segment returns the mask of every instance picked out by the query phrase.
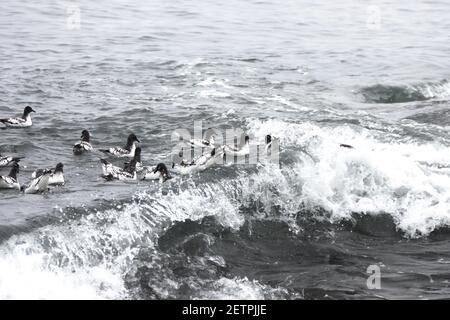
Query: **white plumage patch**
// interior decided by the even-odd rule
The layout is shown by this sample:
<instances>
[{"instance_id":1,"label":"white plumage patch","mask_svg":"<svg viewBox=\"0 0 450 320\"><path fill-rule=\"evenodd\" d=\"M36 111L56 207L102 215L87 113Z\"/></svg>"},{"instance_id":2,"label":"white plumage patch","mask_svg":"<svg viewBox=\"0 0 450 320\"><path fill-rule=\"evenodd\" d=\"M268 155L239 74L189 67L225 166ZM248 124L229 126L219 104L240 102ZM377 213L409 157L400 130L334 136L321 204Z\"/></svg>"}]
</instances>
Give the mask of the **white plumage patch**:
<instances>
[{"instance_id":1,"label":"white plumage patch","mask_svg":"<svg viewBox=\"0 0 450 320\"><path fill-rule=\"evenodd\" d=\"M123 180L121 181L132 180L137 180L137 175L135 171L132 173L126 171L119 167L115 166L114 165L110 163L105 161L105 163L102 163L102 166L103 174L106 178L108 176L113 178L114 179Z\"/></svg>"},{"instance_id":2,"label":"white plumage patch","mask_svg":"<svg viewBox=\"0 0 450 320\"><path fill-rule=\"evenodd\" d=\"M51 175L52 174L48 172L33 179L25 190L24 192L27 194L31 194L40 193L47 191L48 191L49 180Z\"/></svg>"},{"instance_id":3,"label":"white plumage patch","mask_svg":"<svg viewBox=\"0 0 450 320\"><path fill-rule=\"evenodd\" d=\"M211 167L215 164L215 160L218 155L217 155L205 154L207 155L202 155L192 161L191 163L187 164L183 164L175 165L174 168L175 171L182 175L189 175L194 173L203 171Z\"/></svg>"},{"instance_id":4,"label":"white plumage patch","mask_svg":"<svg viewBox=\"0 0 450 320\"><path fill-rule=\"evenodd\" d=\"M27 127L32 126L31 116L29 116L25 119L21 118L10 118L6 120L2 121L7 127Z\"/></svg>"},{"instance_id":5,"label":"white plumage patch","mask_svg":"<svg viewBox=\"0 0 450 320\"><path fill-rule=\"evenodd\" d=\"M13 162L13 158L9 156L5 156L7 157L0 157L0 167L4 167L7 166Z\"/></svg>"},{"instance_id":6,"label":"white plumage patch","mask_svg":"<svg viewBox=\"0 0 450 320\"><path fill-rule=\"evenodd\" d=\"M75 144L73 148L74 148L74 152L83 152L90 151L94 148L92 146L89 142L83 141L81 141L76 144Z\"/></svg>"},{"instance_id":7,"label":"white plumage patch","mask_svg":"<svg viewBox=\"0 0 450 320\"><path fill-rule=\"evenodd\" d=\"M17 180L11 177L4 176L0 176L0 189L20 189L20 186Z\"/></svg>"}]
</instances>

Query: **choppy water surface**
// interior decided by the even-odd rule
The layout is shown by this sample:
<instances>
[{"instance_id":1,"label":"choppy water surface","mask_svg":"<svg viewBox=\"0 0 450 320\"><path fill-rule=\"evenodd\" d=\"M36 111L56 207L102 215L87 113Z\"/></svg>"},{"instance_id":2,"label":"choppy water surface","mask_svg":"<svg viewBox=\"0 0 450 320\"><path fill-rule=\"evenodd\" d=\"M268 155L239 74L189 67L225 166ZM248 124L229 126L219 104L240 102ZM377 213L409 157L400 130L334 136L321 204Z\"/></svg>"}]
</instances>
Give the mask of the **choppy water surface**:
<instances>
[{"instance_id":1,"label":"choppy water surface","mask_svg":"<svg viewBox=\"0 0 450 320\"><path fill-rule=\"evenodd\" d=\"M186 1L1 1L0 10L0 118L19 113L27 103L37 110L33 127L23 130L0 130L0 153L26 156L18 179L25 184L34 168L65 163L67 185L44 195L22 195L12 190L0 192L0 298L183 299L187 298L262 299L449 298L450 225L450 155L449 114L450 78L449 3L438 1L333 1ZM172 131L181 128L193 129L194 121L202 121L205 128L243 128L259 143L268 132L281 140L280 166L217 166L201 174L160 183L114 183L102 181L98 153L75 158L70 150L84 128L92 131L94 148L120 144L131 131L141 138L145 163L169 162ZM366 284L368 266L377 264L381 271L381 290L370 290ZM80 25L72 23L74 8L80 10ZM340 143L352 144L356 149L339 148Z\"/></svg>"}]
</instances>

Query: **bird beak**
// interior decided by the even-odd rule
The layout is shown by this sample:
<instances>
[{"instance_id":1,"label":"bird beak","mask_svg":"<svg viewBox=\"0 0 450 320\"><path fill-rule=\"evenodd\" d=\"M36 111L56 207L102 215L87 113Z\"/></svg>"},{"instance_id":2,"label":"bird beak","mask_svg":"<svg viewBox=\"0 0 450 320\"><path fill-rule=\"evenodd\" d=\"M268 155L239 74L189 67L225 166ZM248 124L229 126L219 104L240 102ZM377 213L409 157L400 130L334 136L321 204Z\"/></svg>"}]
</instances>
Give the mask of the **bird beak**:
<instances>
[{"instance_id":1,"label":"bird beak","mask_svg":"<svg viewBox=\"0 0 450 320\"><path fill-rule=\"evenodd\" d=\"M136 140L139 144L140 142L140 140L136 138Z\"/></svg>"}]
</instances>

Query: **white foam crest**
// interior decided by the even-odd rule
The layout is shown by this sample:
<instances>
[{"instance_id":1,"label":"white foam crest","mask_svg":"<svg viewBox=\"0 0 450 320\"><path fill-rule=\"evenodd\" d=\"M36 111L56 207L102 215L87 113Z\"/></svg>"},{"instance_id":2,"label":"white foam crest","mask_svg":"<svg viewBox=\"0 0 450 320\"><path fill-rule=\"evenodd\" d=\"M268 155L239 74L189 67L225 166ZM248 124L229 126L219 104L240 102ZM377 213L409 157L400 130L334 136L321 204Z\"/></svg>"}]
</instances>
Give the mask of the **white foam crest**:
<instances>
[{"instance_id":1,"label":"white foam crest","mask_svg":"<svg viewBox=\"0 0 450 320\"><path fill-rule=\"evenodd\" d=\"M281 299L285 299L289 296L286 289L269 287L271 286L261 284L255 280L252 281L246 278L235 278L231 279L227 278L221 278L218 280L213 282L206 288L204 288L191 298L196 299L219 300L261 300L268 299L272 300Z\"/></svg>"},{"instance_id":2,"label":"white foam crest","mask_svg":"<svg viewBox=\"0 0 450 320\"><path fill-rule=\"evenodd\" d=\"M420 85L416 87L413 87L414 90L418 90L424 97L429 98L445 98L449 96L450 96L450 82L448 81L441 81L443 82L432 84L428 84Z\"/></svg>"},{"instance_id":3,"label":"white foam crest","mask_svg":"<svg viewBox=\"0 0 450 320\"><path fill-rule=\"evenodd\" d=\"M0 299L23 299L27 300L46 299L58 300L59 299L69 300L90 299L111 299L120 298L120 293L123 288L121 280L114 275L110 271L100 267L96 267L89 269L79 270L73 273L62 270L52 270L43 268L42 264L46 259L45 253L28 255L23 253L14 255L10 255L0 258L0 271L3 276L0 279ZM98 291L101 286L101 292Z\"/></svg>"},{"instance_id":4,"label":"white foam crest","mask_svg":"<svg viewBox=\"0 0 450 320\"><path fill-rule=\"evenodd\" d=\"M183 221L187 219L196 221L208 216L214 216L219 224L237 230L244 224L244 218L239 212L239 204L231 195L233 192L232 187L225 184L221 185L217 184L204 184L181 190L175 193L172 192L162 197L156 202L143 203L141 206L154 214L162 216L172 222L177 221ZM144 193L139 196L145 199L148 195Z\"/></svg>"},{"instance_id":5,"label":"white foam crest","mask_svg":"<svg viewBox=\"0 0 450 320\"><path fill-rule=\"evenodd\" d=\"M218 79L214 77L208 77L194 85L196 86L209 87L214 87L212 86L225 88L227 89L231 89L232 87L226 83L230 82L229 81L228 79Z\"/></svg>"},{"instance_id":6,"label":"white foam crest","mask_svg":"<svg viewBox=\"0 0 450 320\"><path fill-rule=\"evenodd\" d=\"M207 98L211 97L216 98L226 98L231 96L230 94L222 91L220 91L213 89L206 89L198 92L199 96L202 97Z\"/></svg>"},{"instance_id":7,"label":"white foam crest","mask_svg":"<svg viewBox=\"0 0 450 320\"><path fill-rule=\"evenodd\" d=\"M298 147L298 154L302 161L297 162L288 174L290 178L290 189L302 189L298 194L302 203L314 207L319 206L332 213L334 219L349 218L353 212L374 214L381 213L388 213L392 215L398 227L411 236L425 235L439 227L450 225L450 176L447 169L450 165L450 149L439 143L416 144L409 142L396 142L388 136L383 142L368 130L346 126L334 127L320 127L311 123L297 124L274 120L264 121L252 120L249 124L250 132L262 137L269 132L280 139L281 147ZM339 143L350 143L355 149L340 148ZM291 192L281 190L289 198Z\"/></svg>"},{"instance_id":8,"label":"white foam crest","mask_svg":"<svg viewBox=\"0 0 450 320\"><path fill-rule=\"evenodd\" d=\"M241 174L242 196L241 200L244 205L251 207L253 202L257 204L255 212L251 212L259 218L265 217L282 219L286 218L286 222L290 222L290 215L295 214L298 210L300 203L295 200L298 199L298 192L286 173L276 165L267 164L259 169L258 173L254 174L249 177Z\"/></svg>"},{"instance_id":9,"label":"white foam crest","mask_svg":"<svg viewBox=\"0 0 450 320\"><path fill-rule=\"evenodd\" d=\"M15 235L0 246L0 271L3 276L0 279L0 299L111 299L126 298L126 290L122 279L122 275L137 252L139 244L153 245L151 237L148 233L149 227L140 218L140 210L137 204L132 204L118 210L114 209L90 214L76 221L43 227L31 233Z\"/></svg>"},{"instance_id":10,"label":"white foam crest","mask_svg":"<svg viewBox=\"0 0 450 320\"><path fill-rule=\"evenodd\" d=\"M279 95L274 95L272 96L267 98L268 101L272 101L277 102L281 104L292 108L291 110L305 111L309 111L310 109L304 106L300 106L295 103L292 102L288 99Z\"/></svg>"},{"instance_id":11,"label":"white foam crest","mask_svg":"<svg viewBox=\"0 0 450 320\"><path fill-rule=\"evenodd\" d=\"M207 216L214 216L222 226L238 229L244 222L244 218L239 212L238 206L232 195L234 191L231 185L220 186L204 184L198 187L189 188L179 192L162 195L160 191L150 195L145 192L137 195L137 202L112 209L83 216L79 220L43 227L31 233L13 236L0 246L0 273L9 277L0 277L0 299L106 299L127 298L127 292L122 279L142 245L148 248L154 247L153 242L164 227L176 221L199 220Z\"/></svg>"}]
</instances>

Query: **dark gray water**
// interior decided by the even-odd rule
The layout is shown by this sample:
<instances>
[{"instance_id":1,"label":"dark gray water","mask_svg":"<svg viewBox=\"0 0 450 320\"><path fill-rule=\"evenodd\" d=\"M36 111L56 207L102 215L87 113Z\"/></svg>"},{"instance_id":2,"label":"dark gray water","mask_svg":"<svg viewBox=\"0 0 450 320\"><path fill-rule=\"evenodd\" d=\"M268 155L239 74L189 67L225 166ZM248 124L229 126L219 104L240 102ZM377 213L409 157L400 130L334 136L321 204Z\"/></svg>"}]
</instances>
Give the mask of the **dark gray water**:
<instances>
[{"instance_id":1,"label":"dark gray water","mask_svg":"<svg viewBox=\"0 0 450 320\"><path fill-rule=\"evenodd\" d=\"M27 103L37 111L32 128L20 130L0 130L0 153L24 156L19 180L26 184L33 169L65 163L67 185L43 195L23 195L11 190L0 192L0 298L82 298L137 299L184 298L262 299L449 298L450 225L450 155L449 114L450 78L449 3L442 1L322 1L136 1L0 1L0 119L21 112ZM194 121L203 121L203 128L242 128L259 142L269 133L281 139L280 166L217 166L193 177L177 177L161 185L156 182L124 183L102 181L98 153L75 158L70 150L84 128L92 131L94 148L121 145L131 131L140 138L145 163L170 162L172 131L182 128L193 130ZM367 268L373 264L381 269L381 290L367 288ZM339 143L350 143L355 149L340 149Z\"/></svg>"}]
</instances>

